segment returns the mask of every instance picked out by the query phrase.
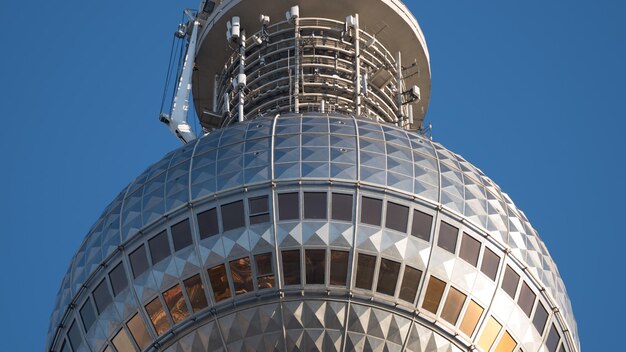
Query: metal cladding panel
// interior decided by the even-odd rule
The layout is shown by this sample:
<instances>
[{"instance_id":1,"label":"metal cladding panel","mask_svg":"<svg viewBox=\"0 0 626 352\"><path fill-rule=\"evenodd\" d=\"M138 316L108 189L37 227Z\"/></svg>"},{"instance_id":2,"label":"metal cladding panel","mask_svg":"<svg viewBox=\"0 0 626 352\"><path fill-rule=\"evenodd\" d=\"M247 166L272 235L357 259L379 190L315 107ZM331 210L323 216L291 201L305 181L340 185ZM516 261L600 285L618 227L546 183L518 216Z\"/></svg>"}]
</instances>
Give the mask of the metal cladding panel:
<instances>
[{"instance_id":1,"label":"metal cladding panel","mask_svg":"<svg viewBox=\"0 0 626 352\"><path fill-rule=\"evenodd\" d=\"M212 132L166 155L134 180L107 208L85 238L62 283L51 318L48 342L50 348L57 331L64 333L77 315L71 305L82 301L121 258L129 286L112 298L113 304L99 314L96 327L84 332L92 350L99 350L138 310L150 336L157 336L143 307L155 297L199 273L209 306L224 307L212 294L208 268L246 257L252 264L257 253L272 253L274 289L242 295L248 299L276 293L276 286L282 286L280 250L318 248L350 251L348 288L312 287L313 292L352 291L383 303L420 309L430 275L446 282L446 294L453 287L467 297L461 311L466 311L470 298L491 313L525 350L536 349L541 335L512 299L500 290L504 262L527 267L522 275L549 294L540 301L548 308L549 322L555 319L550 310L557 307L567 325L556 324L572 333L572 348L579 348L576 325L566 290L556 267L540 238L523 214L499 188L478 169L443 146L413 132L361 118L312 114L260 118ZM445 338L426 323L349 299L341 301L287 299L248 309L238 297L226 300L242 306L228 314L221 307L214 321L198 320L201 325L166 347L168 351L236 349L305 350L346 350L355 349L429 351L457 351L462 344L450 342L460 323L437 325L451 335ZM376 256L378 266L386 258L422 271L417 287L416 307L399 299L399 287L393 296L378 293L375 280L370 291L353 287L358 252ZM302 208L294 220L279 220L277 193L299 192L301 205L303 192L324 192L349 194L355 203L350 221L335 221L329 213L326 220L304 219ZM127 254L143 244L148 254L148 239L185 218L190 218L193 242L188 247L170 251L170 255L135 278ZM378 226L361 222L361 196L372 197L433 216L432 229L425 240L387 225L386 205L382 207ZM248 205L244 204L245 225L226 231L221 225L218 235L203 236L199 233L196 215L213 208L220 219L223 206L243 198L244 202L259 195L267 197L269 208L264 222L253 224L247 215ZM459 238L467 231L480 242L481 247L513 259L499 261L497 274L491 279L478 267L459 258L460 239L453 254L436 244L441 220L455 224ZM476 340L488 317L483 313L471 340ZM426 313L428 320L441 319L442 301L437 313ZM288 289L294 291L309 289L303 282ZM262 280L253 269L253 285ZM184 293L184 302L191 303L189 293ZM232 295L236 287L228 285Z\"/></svg>"}]
</instances>

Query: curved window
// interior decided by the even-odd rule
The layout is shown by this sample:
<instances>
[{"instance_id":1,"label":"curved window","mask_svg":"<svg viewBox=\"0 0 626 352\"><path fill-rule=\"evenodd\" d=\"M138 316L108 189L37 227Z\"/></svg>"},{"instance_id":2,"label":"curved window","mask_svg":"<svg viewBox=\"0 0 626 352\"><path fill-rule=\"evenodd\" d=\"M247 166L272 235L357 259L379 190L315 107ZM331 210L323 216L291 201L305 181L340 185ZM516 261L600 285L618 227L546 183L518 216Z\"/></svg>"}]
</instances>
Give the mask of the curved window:
<instances>
[{"instance_id":1,"label":"curved window","mask_svg":"<svg viewBox=\"0 0 626 352\"><path fill-rule=\"evenodd\" d=\"M208 270L209 279L214 293L214 298L216 302L229 298L231 294L224 264L220 264L209 269Z\"/></svg>"},{"instance_id":2,"label":"curved window","mask_svg":"<svg viewBox=\"0 0 626 352\"><path fill-rule=\"evenodd\" d=\"M221 206L222 223L224 231L227 231L239 228L245 226L243 201L238 201L234 202Z\"/></svg>"},{"instance_id":3,"label":"curved window","mask_svg":"<svg viewBox=\"0 0 626 352\"><path fill-rule=\"evenodd\" d=\"M531 289L525 281L522 286L518 300L518 304L524 313L529 317L531 316L532 310L536 296L534 292Z\"/></svg>"},{"instance_id":4,"label":"curved window","mask_svg":"<svg viewBox=\"0 0 626 352\"><path fill-rule=\"evenodd\" d=\"M458 290L453 287L451 287L449 291L445 302L442 310L441 317L453 325L455 325L457 321L464 303L467 296Z\"/></svg>"},{"instance_id":5,"label":"curved window","mask_svg":"<svg viewBox=\"0 0 626 352\"><path fill-rule=\"evenodd\" d=\"M355 287L367 290L371 290L372 289L374 274L376 260L375 256L358 253L357 272L356 276Z\"/></svg>"},{"instance_id":6,"label":"curved window","mask_svg":"<svg viewBox=\"0 0 626 352\"><path fill-rule=\"evenodd\" d=\"M533 318L533 324L539 333L541 335L542 335L547 321L548 313L547 311L541 303L537 303L537 307L535 310L535 314Z\"/></svg>"},{"instance_id":7,"label":"curved window","mask_svg":"<svg viewBox=\"0 0 626 352\"><path fill-rule=\"evenodd\" d=\"M406 266L405 268L401 286L399 296L400 299L413 303L415 300L420 280L421 280L422 271L409 266Z\"/></svg>"},{"instance_id":8,"label":"curved window","mask_svg":"<svg viewBox=\"0 0 626 352\"><path fill-rule=\"evenodd\" d=\"M238 295L253 291L252 272L251 274L250 260L247 256L243 258L237 259L229 262L230 269L232 277L235 294Z\"/></svg>"},{"instance_id":9,"label":"curved window","mask_svg":"<svg viewBox=\"0 0 626 352\"><path fill-rule=\"evenodd\" d=\"M189 312L180 286L176 285L163 293L163 297L166 305L175 324L185 319L189 314Z\"/></svg>"},{"instance_id":10,"label":"curved window","mask_svg":"<svg viewBox=\"0 0 626 352\"><path fill-rule=\"evenodd\" d=\"M460 330L468 336L472 335L481 316L484 310L481 306L471 299L470 302L464 314L464 316L459 327Z\"/></svg>"},{"instance_id":11,"label":"curved window","mask_svg":"<svg viewBox=\"0 0 626 352\"><path fill-rule=\"evenodd\" d=\"M304 219L327 219L327 194L320 192L304 192Z\"/></svg>"},{"instance_id":12,"label":"curved window","mask_svg":"<svg viewBox=\"0 0 626 352\"><path fill-rule=\"evenodd\" d=\"M73 321L67 333L67 336L70 344L73 350L77 350L83 342L82 337L80 333L79 328L76 322L77 321Z\"/></svg>"},{"instance_id":13,"label":"curved window","mask_svg":"<svg viewBox=\"0 0 626 352\"><path fill-rule=\"evenodd\" d=\"M323 285L325 280L326 249L305 249L305 260L306 280L306 284L314 284Z\"/></svg>"},{"instance_id":14,"label":"curved window","mask_svg":"<svg viewBox=\"0 0 626 352\"><path fill-rule=\"evenodd\" d=\"M128 285L127 278L124 269L123 262L121 262L109 273L109 277L111 281L111 285L113 293L116 296L124 290Z\"/></svg>"},{"instance_id":15,"label":"curved window","mask_svg":"<svg viewBox=\"0 0 626 352\"><path fill-rule=\"evenodd\" d=\"M377 286L376 291L387 295L394 296L397 283L399 277L400 263L388 259L382 258L381 261L379 270Z\"/></svg>"},{"instance_id":16,"label":"curved window","mask_svg":"<svg viewBox=\"0 0 626 352\"><path fill-rule=\"evenodd\" d=\"M196 275L192 277L184 280L184 285L191 304L192 309L194 313L199 311L207 307L208 303L204 291L204 287L200 275Z\"/></svg>"},{"instance_id":17,"label":"curved window","mask_svg":"<svg viewBox=\"0 0 626 352\"><path fill-rule=\"evenodd\" d=\"M299 213L299 193L284 193L278 195L279 220L296 220L300 218Z\"/></svg>"},{"instance_id":18,"label":"curved window","mask_svg":"<svg viewBox=\"0 0 626 352\"><path fill-rule=\"evenodd\" d=\"M483 254L483 258L480 270L492 280L495 280L498 269L500 258L492 251L488 248L486 248Z\"/></svg>"},{"instance_id":19,"label":"curved window","mask_svg":"<svg viewBox=\"0 0 626 352\"><path fill-rule=\"evenodd\" d=\"M408 218L409 212L409 208L405 206L391 202L387 202L385 226L387 228L401 232L406 233L407 229Z\"/></svg>"},{"instance_id":20,"label":"curved window","mask_svg":"<svg viewBox=\"0 0 626 352\"><path fill-rule=\"evenodd\" d=\"M128 321L127 326L130 332L138 346L143 350L152 342L152 338L150 336L144 323L139 314L136 314ZM123 333L120 343L126 343L125 339L129 337L123 329L119 332ZM118 351L125 351L127 350L118 348L114 337L114 345ZM125 338L123 335L126 335Z\"/></svg>"},{"instance_id":21,"label":"curved window","mask_svg":"<svg viewBox=\"0 0 626 352\"><path fill-rule=\"evenodd\" d=\"M131 268L135 279L145 272L148 268L148 262L146 253L143 244L134 251L129 255L129 259L131 264Z\"/></svg>"},{"instance_id":22,"label":"curved window","mask_svg":"<svg viewBox=\"0 0 626 352\"><path fill-rule=\"evenodd\" d=\"M363 196L361 199L361 222L367 224L378 226L382 225L381 224L382 200L367 197Z\"/></svg>"},{"instance_id":23,"label":"curved window","mask_svg":"<svg viewBox=\"0 0 626 352\"><path fill-rule=\"evenodd\" d=\"M217 214L216 208L212 208L197 215L198 226L199 228L200 239L204 239L219 233Z\"/></svg>"},{"instance_id":24,"label":"curved window","mask_svg":"<svg viewBox=\"0 0 626 352\"><path fill-rule=\"evenodd\" d=\"M158 296L154 299L145 306L146 311L150 319L157 334L161 335L170 328L170 324L167 315L159 298Z\"/></svg>"},{"instance_id":25,"label":"curved window","mask_svg":"<svg viewBox=\"0 0 626 352\"><path fill-rule=\"evenodd\" d=\"M152 238L148 241L152 262L153 266L154 265L171 255L169 243L166 230L161 232Z\"/></svg>"},{"instance_id":26,"label":"curved window","mask_svg":"<svg viewBox=\"0 0 626 352\"><path fill-rule=\"evenodd\" d=\"M258 289L270 288L274 287L275 283L272 266L272 252L268 253L258 254L254 256L255 260L257 272L257 285Z\"/></svg>"},{"instance_id":27,"label":"curved window","mask_svg":"<svg viewBox=\"0 0 626 352\"><path fill-rule=\"evenodd\" d=\"M430 241L430 235L433 217L430 215L414 209L413 215L411 231L411 235L415 236L426 241Z\"/></svg>"},{"instance_id":28,"label":"curved window","mask_svg":"<svg viewBox=\"0 0 626 352\"><path fill-rule=\"evenodd\" d=\"M422 305L422 308L434 314L436 314L439 306L446 286L445 282L431 275L426 291Z\"/></svg>"},{"instance_id":29,"label":"curved window","mask_svg":"<svg viewBox=\"0 0 626 352\"><path fill-rule=\"evenodd\" d=\"M455 253L457 241L458 232L458 228L455 227L441 220L440 224L439 235L437 243L438 246L450 252L451 253Z\"/></svg>"},{"instance_id":30,"label":"curved window","mask_svg":"<svg viewBox=\"0 0 626 352\"><path fill-rule=\"evenodd\" d=\"M93 291L94 302L96 306L97 312L100 314L112 301L112 297L111 297L106 279L103 279L100 283Z\"/></svg>"},{"instance_id":31,"label":"curved window","mask_svg":"<svg viewBox=\"0 0 626 352\"><path fill-rule=\"evenodd\" d=\"M250 225L258 224L260 223L269 222L269 216L268 195L248 199L249 215L249 221Z\"/></svg>"},{"instance_id":32,"label":"curved window","mask_svg":"<svg viewBox=\"0 0 626 352\"><path fill-rule=\"evenodd\" d=\"M459 256L461 258L470 264L475 267L477 266L480 250L481 245L479 241L475 239L471 236L464 232L463 234Z\"/></svg>"},{"instance_id":33,"label":"curved window","mask_svg":"<svg viewBox=\"0 0 626 352\"><path fill-rule=\"evenodd\" d=\"M501 287L511 298L515 298L516 293L518 284L520 277L511 267L507 265L506 268L501 286Z\"/></svg>"},{"instance_id":34,"label":"curved window","mask_svg":"<svg viewBox=\"0 0 626 352\"><path fill-rule=\"evenodd\" d=\"M485 351L489 351L500 331L502 327L502 325L496 321L493 317L489 317L489 319L478 341L477 345Z\"/></svg>"},{"instance_id":35,"label":"curved window","mask_svg":"<svg viewBox=\"0 0 626 352\"><path fill-rule=\"evenodd\" d=\"M349 262L349 252L345 251L335 250L331 250L331 256L330 279L330 285L346 286L347 282L347 277Z\"/></svg>"},{"instance_id":36,"label":"curved window","mask_svg":"<svg viewBox=\"0 0 626 352\"><path fill-rule=\"evenodd\" d=\"M89 331L93 324L95 323L96 319L96 314L93 307L91 303L91 299L87 299L87 300L83 305L80 310L80 315L82 319L83 325L85 329L85 331Z\"/></svg>"},{"instance_id":37,"label":"curved window","mask_svg":"<svg viewBox=\"0 0 626 352\"><path fill-rule=\"evenodd\" d=\"M112 342L114 346L117 351L131 351L135 350L135 348L129 337L127 333L124 329L122 329L113 337Z\"/></svg>"},{"instance_id":38,"label":"curved window","mask_svg":"<svg viewBox=\"0 0 626 352\"><path fill-rule=\"evenodd\" d=\"M186 219L176 224L171 227L172 238L175 251L178 251L186 247L191 245L193 243L192 238L191 230L189 222L189 219Z\"/></svg>"},{"instance_id":39,"label":"curved window","mask_svg":"<svg viewBox=\"0 0 626 352\"><path fill-rule=\"evenodd\" d=\"M286 251L282 251L283 275L284 285L300 285L301 282L300 277L300 250L288 250Z\"/></svg>"},{"instance_id":40,"label":"curved window","mask_svg":"<svg viewBox=\"0 0 626 352\"><path fill-rule=\"evenodd\" d=\"M352 194L332 193L332 219L337 220L343 221L347 221L351 222L353 218L352 219L353 198Z\"/></svg>"}]
</instances>

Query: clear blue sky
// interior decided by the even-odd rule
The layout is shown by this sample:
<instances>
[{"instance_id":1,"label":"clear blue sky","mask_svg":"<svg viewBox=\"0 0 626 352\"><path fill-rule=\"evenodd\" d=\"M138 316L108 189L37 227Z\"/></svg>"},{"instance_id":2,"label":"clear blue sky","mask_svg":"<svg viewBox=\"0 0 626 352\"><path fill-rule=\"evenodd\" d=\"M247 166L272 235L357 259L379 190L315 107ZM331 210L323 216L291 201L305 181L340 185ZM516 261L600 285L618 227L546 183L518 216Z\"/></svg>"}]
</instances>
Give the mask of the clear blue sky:
<instances>
[{"instance_id":1,"label":"clear blue sky","mask_svg":"<svg viewBox=\"0 0 626 352\"><path fill-rule=\"evenodd\" d=\"M424 0L407 2L426 34L432 65L432 98L427 119L434 125L434 138L475 164L500 185L526 214L539 232L556 261L567 286L579 327L584 351L617 351L626 310L624 271L626 175L625 101L626 91L626 1L620 0L579 1L575 0L515 1ZM198 1L42 1L3 0L0 6L0 87L2 168L0 174L1 251L0 256L0 331L3 351L43 351L50 312L63 275L82 238L110 200L141 171L179 144L157 120L171 39L184 7L196 7Z\"/></svg>"}]
</instances>

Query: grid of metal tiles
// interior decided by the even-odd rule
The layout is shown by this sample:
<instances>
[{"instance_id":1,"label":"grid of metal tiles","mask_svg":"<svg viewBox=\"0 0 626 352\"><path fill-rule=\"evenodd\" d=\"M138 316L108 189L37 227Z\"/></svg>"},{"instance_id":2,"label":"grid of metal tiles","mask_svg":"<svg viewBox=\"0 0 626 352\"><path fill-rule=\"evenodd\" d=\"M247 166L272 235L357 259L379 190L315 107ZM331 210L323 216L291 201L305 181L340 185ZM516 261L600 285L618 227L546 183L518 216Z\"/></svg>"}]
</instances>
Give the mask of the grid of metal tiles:
<instances>
[{"instance_id":1,"label":"grid of metal tiles","mask_svg":"<svg viewBox=\"0 0 626 352\"><path fill-rule=\"evenodd\" d=\"M49 344L60 322L69 325L74 315L67 306L83 304L89 281L102 276L102 263L119 256L120 245L134 246L138 239L162 225L168 216L185 212L189 205L205 202L219 190L218 195L225 194L221 204L229 203L228 192L273 181L280 185L303 180L314 182L333 181L347 185L358 183L366 194L369 187L374 197L382 188L401 196L393 201L410 206L414 197L429 207L443 206L439 216L448 216L451 222L464 217L471 226L495 239L493 250L509 249L516 261L528 264L528 270L554 298L577 344L576 326L562 281L545 247L524 216L495 184L469 163L441 146L415 134L368 120L317 115L259 119L217 131L171 153L143 173L115 199L89 233L75 257L63 282L51 320ZM250 225L245 231L226 231L222 235L200 239L194 248L177 252L135 279L127 262L126 272L132 283L133 294L127 297L115 295L116 313L99 313L97 329L86 329L91 350L98 350L124 319L148 299L157 295L188 274L235 256L279 247L321 245L349 248L391 258L415 261L415 266L441 271L436 274L460 290L488 297L495 289L493 285L477 279L478 275L456 258L425 242L390 231L383 226L351 225L331 222L324 224L297 220L291 223L281 221L274 230L272 226ZM527 339L532 330L526 327L512 327L519 339ZM499 316L500 325L513 322L525 320ZM363 343L356 332L349 340L358 345ZM377 343L368 336L370 346ZM353 221L358 223L356 212Z\"/></svg>"}]
</instances>

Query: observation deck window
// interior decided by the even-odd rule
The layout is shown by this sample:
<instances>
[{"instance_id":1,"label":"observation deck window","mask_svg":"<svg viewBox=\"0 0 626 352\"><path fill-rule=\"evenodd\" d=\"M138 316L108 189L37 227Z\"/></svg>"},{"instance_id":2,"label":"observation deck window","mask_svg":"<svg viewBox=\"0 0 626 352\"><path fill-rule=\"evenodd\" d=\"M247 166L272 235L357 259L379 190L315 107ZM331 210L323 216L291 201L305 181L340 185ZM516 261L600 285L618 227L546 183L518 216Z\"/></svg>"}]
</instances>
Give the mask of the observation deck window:
<instances>
[{"instance_id":1,"label":"observation deck window","mask_svg":"<svg viewBox=\"0 0 626 352\"><path fill-rule=\"evenodd\" d=\"M103 279L94 290L93 293L94 301L98 314L101 314L108 305L112 302L112 298L109 289L108 284L106 279Z\"/></svg>"},{"instance_id":2,"label":"observation deck window","mask_svg":"<svg viewBox=\"0 0 626 352\"><path fill-rule=\"evenodd\" d=\"M347 277L349 262L349 252L345 251L335 250L331 250L331 256L330 279L330 284L332 285L345 286L347 283Z\"/></svg>"},{"instance_id":3,"label":"observation deck window","mask_svg":"<svg viewBox=\"0 0 626 352\"><path fill-rule=\"evenodd\" d=\"M248 200L249 214L249 221L250 225L258 224L260 223L269 222L269 215L268 196L262 196L260 197L251 198Z\"/></svg>"},{"instance_id":4,"label":"observation deck window","mask_svg":"<svg viewBox=\"0 0 626 352\"><path fill-rule=\"evenodd\" d=\"M353 219L352 213L353 207L353 198L352 194L332 193L332 220L347 221L351 222Z\"/></svg>"},{"instance_id":5,"label":"observation deck window","mask_svg":"<svg viewBox=\"0 0 626 352\"><path fill-rule=\"evenodd\" d=\"M300 218L299 213L299 193L284 193L278 195L279 220L296 220Z\"/></svg>"},{"instance_id":6,"label":"observation deck window","mask_svg":"<svg viewBox=\"0 0 626 352\"><path fill-rule=\"evenodd\" d=\"M484 310L479 304L472 300L471 299L465 312L459 328L463 333L469 337L472 335L481 316Z\"/></svg>"},{"instance_id":7,"label":"observation deck window","mask_svg":"<svg viewBox=\"0 0 626 352\"><path fill-rule=\"evenodd\" d=\"M414 236L428 242L430 241L430 236L432 224L433 217L430 215L422 212L418 210L414 210L413 215L411 233Z\"/></svg>"},{"instance_id":8,"label":"observation deck window","mask_svg":"<svg viewBox=\"0 0 626 352\"><path fill-rule=\"evenodd\" d=\"M433 276L430 277L428 285L424 298L422 305L422 308L434 314L436 314L439 306L446 286L445 282Z\"/></svg>"},{"instance_id":9,"label":"observation deck window","mask_svg":"<svg viewBox=\"0 0 626 352\"><path fill-rule=\"evenodd\" d=\"M219 231L216 208L212 208L197 215L198 226L199 226L200 239L204 239L219 233Z\"/></svg>"},{"instance_id":10,"label":"observation deck window","mask_svg":"<svg viewBox=\"0 0 626 352\"><path fill-rule=\"evenodd\" d=\"M142 350L146 348L152 341L152 340L142 319L139 314L136 314L128 321L127 326L133 338L137 344ZM120 342L125 344L128 336L123 329L119 333L123 332L122 338ZM118 348L114 338L114 345L118 351L125 351L127 350Z\"/></svg>"},{"instance_id":11,"label":"observation deck window","mask_svg":"<svg viewBox=\"0 0 626 352\"><path fill-rule=\"evenodd\" d=\"M113 337L112 342L114 346L117 351L131 351L135 350L135 348L129 337L127 332L123 329L122 329Z\"/></svg>"},{"instance_id":12,"label":"observation deck window","mask_svg":"<svg viewBox=\"0 0 626 352\"><path fill-rule=\"evenodd\" d=\"M231 297L231 293L225 268L225 264L221 264L208 269L209 278L214 294L214 298L216 302L220 302L220 301Z\"/></svg>"},{"instance_id":13,"label":"observation deck window","mask_svg":"<svg viewBox=\"0 0 626 352\"><path fill-rule=\"evenodd\" d=\"M145 272L148 268L148 262L146 252L143 244L134 251L129 255L129 259L131 264L131 268L135 279Z\"/></svg>"},{"instance_id":14,"label":"observation deck window","mask_svg":"<svg viewBox=\"0 0 626 352\"><path fill-rule=\"evenodd\" d=\"M379 269L379 273L376 291L387 295L394 296L396 287L398 280L399 276L399 272L401 264L398 262L383 258L382 257Z\"/></svg>"},{"instance_id":15,"label":"observation deck window","mask_svg":"<svg viewBox=\"0 0 626 352\"><path fill-rule=\"evenodd\" d=\"M171 252L166 230L161 232L149 240L148 241L152 262L153 266L154 265L171 255Z\"/></svg>"},{"instance_id":16,"label":"observation deck window","mask_svg":"<svg viewBox=\"0 0 626 352\"><path fill-rule=\"evenodd\" d=\"M548 351L551 352L556 352L561 338L555 325L553 324L552 323L546 342L546 346Z\"/></svg>"},{"instance_id":17,"label":"observation deck window","mask_svg":"<svg viewBox=\"0 0 626 352\"><path fill-rule=\"evenodd\" d=\"M455 253L457 241L458 233L458 228L455 227L441 220L440 224L439 235L437 243L439 247L444 249L451 253Z\"/></svg>"},{"instance_id":18,"label":"observation deck window","mask_svg":"<svg viewBox=\"0 0 626 352\"><path fill-rule=\"evenodd\" d=\"M480 251L481 245L479 241L475 239L471 236L464 232L461 243L461 247L459 255L460 257L473 266L476 267L478 262Z\"/></svg>"},{"instance_id":19,"label":"observation deck window","mask_svg":"<svg viewBox=\"0 0 626 352\"><path fill-rule=\"evenodd\" d=\"M501 258L488 248L485 248L483 255L483 259L481 265L481 271L486 275L492 280L495 281L496 275L498 270L500 259Z\"/></svg>"},{"instance_id":20,"label":"observation deck window","mask_svg":"<svg viewBox=\"0 0 626 352\"><path fill-rule=\"evenodd\" d=\"M180 286L176 285L163 293L163 297L166 305L175 324L185 319L189 314L188 308Z\"/></svg>"},{"instance_id":21,"label":"observation deck window","mask_svg":"<svg viewBox=\"0 0 626 352\"><path fill-rule=\"evenodd\" d=\"M361 212L361 222L367 224L378 226L382 225L381 224L382 200L378 199L371 198L363 196L361 202L362 207Z\"/></svg>"},{"instance_id":22,"label":"observation deck window","mask_svg":"<svg viewBox=\"0 0 626 352\"><path fill-rule=\"evenodd\" d=\"M235 294L238 295L253 291L252 270L251 272L250 260L248 257L244 257L229 262L229 263Z\"/></svg>"},{"instance_id":23,"label":"observation deck window","mask_svg":"<svg viewBox=\"0 0 626 352\"><path fill-rule=\"evenodd\" d=\"M120 293L125 289L126 289L128 285L128 281L125 273L124 268L123 262L120 262L109 274L109 278L111 281L112 290L115 297Z\"/></svg>"},{"instance_id":24,"label":"observation deck window","mask_svg":"<svg viewBox=\"0 0 626 352\"><path fill-rule=\"evenodd\" d=\"M243 201L238 201L234 202L221 206L222 222L223 227L224 231L227 231L239 228L245 226Z\"/></svg>"},{"instance_id":25,"label":"observation deck window","mask_svg":"<svg viewBox=\"0 0 626 352\"><path fill-rule=\"evenodd\" d=\"M73 350L78 350L78 349L83 342L82 336L81 336L78 325L77 324L75 319L70 326L67 335L70 344Z\"/></svg>"},{"instance_id":26,"label":"observation deck window","mask_svg":"<svg viewBox=\"0 0 626 352\"><path fill-rule=\"evenodd\" d=\"M386 216L385 227L394 230L401 232L406 233L407 229L408 218L409 212L409 208L405 206L391 202L387 202Z\"/></svg>"},{"instance_id":27,"label":"observation deck window","mask_svg":"<svg viewBox=\"0 0 626 352\"><path fill-rule=\"evenodd\" d=\"M408 302L413 303L415 299L421 278L422 274L422 271L412 267L406 265L404 272L399 294L399 298Z\"/></svg>"},{"instance_id":28,"label":"observation deck window","mask_svg":"<svg viewBox=\"0 0 626 352\"><path fill-rule=\"evenodd\" d=\"M547 321L548 313L542 303L538 303L536 308L535 310L535 314L533 318L533 324L539 333L541 335L542 335Z\"/></svg>"},{"instance_id":29,"label":"observation deck window","mask_svg":"<svg viewBox=\"0 0 626 352\"><path fill-rule=\"evenodd\" d=\"M513 338L508 331L505 331L500 340L496 346L494 350L494 352L513 352L517 344L515 340Z\"/></svg>"},{"instance_id":30,"label":"observation deck window","mask_svg":"<svg viewBox=\"0 0 626 352\"><path fill-rule=\"evenodd\" d=\"M514 299L516 294L519 281L520 277L511 267L507 265L501 287L510 297Z\"/></svg>"},{"instance_id":31,"label":"observation deck window","mask_svg":"<svg viewBox=\"0 0 626 352\"><path fill-rule=\"evenodd\" d=\"M355 287L367 290L371 290L372 289L374 274L376 260L375 256L360 253L358 254L357 269Z\"/></svg>"},{"instance_id":32,"label":"observation deck window","mask_svg":"<svg viewBox=\"0 0 626 352\"><path fill-rule=\"evenodd\" d=\"M478 346L484 351L489 351L492 346L502 327L502 325L496 321L493 317L489 317L489 319L478 341Z\"/></svg>"},{"instance_id":33,"label":"observation deck window","mask_svg":"<svg viewBox=\"0 0 626 352\"><path fill-rule=\"evenodd\" d=\"M189 222L189 219L186 219L176 224L171 227L172 238L174 247L174 251L178 251L189 246L193 244L191 230Z\"/></svg>"},{"instance_id":34,"label":"observation deck window","mask_svg":"<svg viewBox=\"0 0 626 352\"><path fill-rule=\"evenodd\" d=\"M305 274L306 284L315 284L322 285L325 283L326 251L325 249L305 249ZM305 200L306 198L306 192L305 194ZM306 213L306 206L305 211Z\"/></svg>"},{"instance_id":35,"label":"observation deck window","mask_svg":"<svg viewBox=\"0 0 626 352\"><path fill-rule=\"evenodd\" d=\"M451 287L449 291L445 302L442 310L441 317L453 325L455 325L459 317L462 308L465 302L467 296L458 290L453 287Z\"/></svg>"},{"instance_id":36,"label":"observation deck window","mask_svg":"<svg viewBox=\"0 0 626 352\"><path fill-rule=\"evenodd\" d=\"M96 314L90 299L89 297L80 309L80 314L83 324L85 331L89 331L91 327L92 327L96 320Z\"/></svg>"},{"instance_id":37,"label":"observation deck window","mask_svg":"<svg viewBox=\"0 0 626 352\"><path fill-rule=\"evenodd\" d=\"M258 289L262 289L274 287L275 281L272 266L272 252L268 253L259 254L255 255L255 260L257 272L257 285Z\"/></svg>"},{"instance_id":38,"label":"observation deck window","mask_svg":"<svg viewBox=\"0 0 626 352\"><path fill-rule=\"evenodd\" d=\"M282 251L283 276L283 280L285 285L301 285L300 254L300 249L296 250L290 250Z\"/></svg>"},{"instance_id":39,"label":"observation deck window","mask_svg":"<svg viewBox=\"0 0 626 352\"><path fill-rule=\"evenodd\" d=\"M170 324L166 313L159 297L157 297L149 302L145 307L147 313L157 334L157 335L161 335L170 328Z\"/></svg>"},{"instance_id":40,"label":"observation deck window","mask_svg":"<svg viewBox=\"0 0 626 352\"><path fill-rule=\"evenodd\" d=\"M522 286L518 300L518 304L522 311L530 318L535 299L536 299L536 295L531 289L525 281Z\"/></svg>"},{"instance_id":41,"label":"observation deck window","mask_svg":"<svg viewBox=\"0 0 626 352\"><path fill-rule=\"evenodd\" d=\"M327 194L320 192L304 192L304 219L327 219Z\"/></svg>"},{"instance_id":42,"label":"observation deck window","mask_svg":"<svg viewBox=\"0 0 626 352\"><path fill-rule=\"evenodd\" d=\"M184 280L184 284L193 312L195 313L209 306L205 295L204 286L200 277L200 275L196 275Z\"/></svg>"}]
</instances>

